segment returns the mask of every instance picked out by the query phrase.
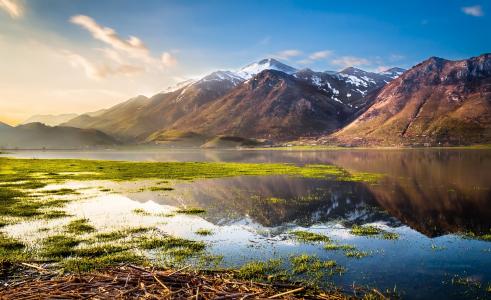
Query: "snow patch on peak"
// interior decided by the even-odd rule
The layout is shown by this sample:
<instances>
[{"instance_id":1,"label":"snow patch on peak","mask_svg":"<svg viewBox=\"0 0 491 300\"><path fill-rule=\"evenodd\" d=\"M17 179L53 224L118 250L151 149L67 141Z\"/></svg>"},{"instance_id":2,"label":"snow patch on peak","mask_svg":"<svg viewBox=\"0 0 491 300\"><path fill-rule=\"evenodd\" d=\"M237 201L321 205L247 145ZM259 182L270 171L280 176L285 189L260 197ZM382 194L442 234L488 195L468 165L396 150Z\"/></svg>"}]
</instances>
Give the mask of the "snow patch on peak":
<instances>
[{"instance_id":1,"label":"snow patch on peak","mask_svg":"<svg viewBox=\"0 0 491 300\"><path fill-rule=\"evenodd\" d=\"M192 84L197 81L194 79L190 79L183 81L176 84L168 87L161 92L161 94L168 93L170 93L178 90Z\"/></svg>"},{"instance_id":2,"label":"snow patch on peak","mask_svg":"<svg viewBox=\"0 0 491 300\"><path fill-rule=\"evenodd\" d=\"M236 73L229 71L218 71L211 73L196 82L197 83L207 82L214 81L229 81L235 86L241 83L244 79Z\"/></svg>"},{"instance_id":3,"label":"snow patch on peak","mask_svg":"<svg viewBox=\"0 0 491 300\"><path fill-rule=\"evenodd\" d=\"M238 75L245 79L249 79L255 75L265 70L275 70L290 74L296 73L297 69L282 63L272 58L268 58L248 65L244 67L237 72Z\"/></svg>"}]
</instances>

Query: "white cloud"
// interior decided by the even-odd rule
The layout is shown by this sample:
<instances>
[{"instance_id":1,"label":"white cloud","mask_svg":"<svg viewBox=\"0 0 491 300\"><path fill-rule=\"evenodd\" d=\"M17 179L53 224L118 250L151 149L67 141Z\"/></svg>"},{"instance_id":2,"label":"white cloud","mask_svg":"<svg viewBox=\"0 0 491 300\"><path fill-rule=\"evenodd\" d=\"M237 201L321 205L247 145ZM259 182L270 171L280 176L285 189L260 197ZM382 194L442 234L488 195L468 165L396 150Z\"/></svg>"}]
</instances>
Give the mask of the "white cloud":
<instances>
[{"instance_id":1,"label":"white cloud","mask_svg":"<svg viewBox=\"0 0 491 300\"><path fill-rule=\"evenodd\" d=\"M374 70L378 73L384 72L385 71L391 68L390 66L379 66Z\"/></svg>"},{"instance_id":2,"label":"white cloud","mask_svg":"<svg viewBox=\"0 0 491 300\"><path fill-rule=\"evenodd\" d=\"M110 59L110 60L119 64L123 64L123 59L120 54L116 51L112 49L108 48L104 48L100 49L96 49L99 50L104 54L106 58Z\"/></svg>"},{"instance_id":3,"label":"white cloud","mask_svg":"<svg viewBox=\"0 0 491 300\"><path fill-rule=\"evenodd\" d=\"M89 16L81 15L77 15L70 18L70 22L80 26L90 32L93 38L103 42L111 46L111 48L97 49L103 52L106 58L119 65L112 68L102 67L98 67L99 72L95 72L95 74L113 74L134 73L145 68L143 67L131 66L133 65L123 62L128 59L138 60L150 68L158 68L174 66L178 63L177 59L169 53L165 52L161 55L160 59L152 57L149 50L145 45L141 39L135 36L130 36L126 39L120 37L114 29L102 26ZM87 65L78 59L80 66ZM85 71L92 69L84 67ZM88 72L93 77L94 72Z\"/></svg>"},{"instance_id":4,"label":"white cloud","mask_svg":"<svg viewBox=\"0 0 491 300\"><path fill-rule=\"evenodd\" d=\"M177 64L177 60L173 55L168 52L163 52L161 56L161 61L164 66L171 67L176 65Z\"/></svg>"},{"instance_id":5,"label":"white cloud","mask_svg":"<svg viewBox=\"0 0 491 300\"><path fill-rule=\"evenodd\" d=\"M369 65L370 61L364 58L362 58L351 56L342 56L331 61L332 64L335 65L342 67L347 67L356 66Z\"/></svg>"},{"instance_id":6,"label":"white cloud","mask_svg":"<svg viewBox=\"0 0 491 300\"><path fill-rule=\"evenodd\" d=\"M89 79L99 80L113 75L119 75L132 76L140 73L144 71L144 68L138 66L126 64L111 65L105 64L96 64L90 61L86 58L78 54L71 52L67 50L62 50L62 54L67 58L69 62L72 66L82 68Z\"/></svg>"},{"instance_id":7,"label":"white cloud","mask_svg":"<svg viewBox=\"0 0 491 300\"><path fill-rule=\"evenodd\" d=\"M0 8L4 10L13 18L19 18L23 16L24 10L24 9L21 3L17 0L0 0Z\"/></svg>"},{"instance_id":8,"label":"white cloud","mask_svg":"<svg viewBox=\"0 0 491 300\"><path fill-rule=\"evenodd\" d=\"M95 20L88 16L82 15L72 16L70 20L73 23L78 25L90 32L94 38L112 46L115 49L123 51L133 57L138 57L148 61L150 57L148 49L139 38L134 36L130 36L127 40L122 39L117 33L114 29L107 27L103 27L95 22Z\"/></svg>"},{"instance_id":9,"label":"white cloud","mask_svg":"<svg viewBox=\"0 0 491 300\"><path fill-rule=\"evenodd\" d=\"M302 54L303 53L299 50L293 49L287 49L289 50L284 50L273 54L273 56L280 59L289 60L290 58L298 56Z\"/></svg>"},{"instance_id":10,"label":"white cloud","mask_svg":"<svg viewBox=\"0 0 491 300\"><path fill-rule=\"evenodd\" d=\"M332 55L333 52L330 50L321 50L323 51L319 51L311 53L308 57L298 61L296 62L300 64L307 65L313 63L314 61L324 59Z\"/></svg>"},{"instance_id":11,"label":"white cloud","mask_svg":"<svg viewBox=\"0 0 491 300\"><path fill-rule=\"evenodd\" d=\"M479 5L474 5L476 6L463 7L462 10L465 14L476 17L480 17L484 15L484 13L481 6Z\"/></svg>"},{"instance_id":12,"label":"white cloud","mask_svg":"<svg viewBox=\"0 0 491 300\"><path fill-rule=\"evenodd\" d=\"M406 58L405 57L404 55L396 54L392 54L389 56L389 60L392 62L395 62L400 61Z\"/></svg>"},{"instance_id":13,"label":"white cloud","mask_svg":"<svg viewBox=\"0 0 491 300\"><path fill-rule=\"evenodd\" d=\"M324 50L322 51L318 51L313 53L309 55L309 59L312 60L316 60L323 59L329 57L332 53L332 51L328 50Z\"/></svg>"}]
</instances>

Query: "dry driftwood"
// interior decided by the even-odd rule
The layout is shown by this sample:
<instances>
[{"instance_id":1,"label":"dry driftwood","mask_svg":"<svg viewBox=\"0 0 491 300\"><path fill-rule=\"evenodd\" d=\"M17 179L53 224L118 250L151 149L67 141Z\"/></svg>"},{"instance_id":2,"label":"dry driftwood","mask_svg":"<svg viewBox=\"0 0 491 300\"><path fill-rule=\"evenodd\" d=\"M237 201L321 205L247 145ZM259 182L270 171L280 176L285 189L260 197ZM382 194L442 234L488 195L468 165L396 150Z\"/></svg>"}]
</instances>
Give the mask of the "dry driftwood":
<instances>
[{"instance_id":1,"label":"dry driftwood","mask_svg":"<svg viewBox=\"0 0 491 300\"><path fill-rule=\"evenodd\" d=\"M0 287L0 299L13 299L17 300L32 299L300 299L329 299L336 300L356 298L334 291L330 293L315 291L299 285L285 284L268 284L249 281L242 281L234 278L233 273L227 272L203 272L179 270L152 269L129 265L115 267L100 271L75 275L60 275L48 272L44 268L33 265L22 266L32 270L24 270L23 275L4 282L4 286Z\"/></svg>"}]
</instances>

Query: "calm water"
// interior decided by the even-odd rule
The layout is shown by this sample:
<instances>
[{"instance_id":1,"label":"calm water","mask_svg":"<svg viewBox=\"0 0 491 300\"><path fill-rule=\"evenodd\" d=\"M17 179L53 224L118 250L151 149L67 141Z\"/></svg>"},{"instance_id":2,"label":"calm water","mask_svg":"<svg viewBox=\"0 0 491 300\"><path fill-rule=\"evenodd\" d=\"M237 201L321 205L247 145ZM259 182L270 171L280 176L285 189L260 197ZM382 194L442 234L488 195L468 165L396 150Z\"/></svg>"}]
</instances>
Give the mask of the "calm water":
<instances>
[{"instance_id":1,"label":"calm water","mask_svg":"<svg viewBox=\"0 0 491 300\"><path fill-rule=\"evenodd\" d=\"M480 234L491 233L491 151L479 150L351 150L329 151L247 151L225 150L216 151L182 150L148 151L50 152L13 152L7 156L31 158L75 158L146 161L225 161L248 162L285 162L298 164L327 163L339 166L349 171L373 172L387 175L378 185L277 176L269 177L242 177L207 180L176 184L174 192L142 192L127 186L105 196L87 188L88 200L69 204L67 209L76 214L89 217L100 230L125 225L155 224L164 232L189 238L205 240L211 244L211 252L224 256L223 265L234 266L253 259L287 258L294 254L309 253L324 259L333 259L346 268L347 273L331 278L339 285L347 287L353 283L370 285L382 289L395 287L404 299L470 299L491 297L484 290L487 284L491 284L491 242L462 238L458 233L470 231ZM362 259L347 258L342 251L326 251L319 245L311 245L294 242L287 233L294 229L301 229L327 234L336 241L353 245L372 254ZM204 216L177 216L161 221L149 216L136 218L130 212L135 208L143 208L150 211L165 212L186 205L205 208L207 212ZM402 236L398 241L352 236L349 228L354 224L374 224ZM60 227L57 220L47 224L26 223L11 226L10 233L26 239L41 238L31 229L36 226ZM480 289L451 283L455 276L480 281L484 286ZM199 228L211 228L215 235L200 238L193 232ZM77 186L100 187L99 183L68 183Z\"/></svg>"}]
</instances>

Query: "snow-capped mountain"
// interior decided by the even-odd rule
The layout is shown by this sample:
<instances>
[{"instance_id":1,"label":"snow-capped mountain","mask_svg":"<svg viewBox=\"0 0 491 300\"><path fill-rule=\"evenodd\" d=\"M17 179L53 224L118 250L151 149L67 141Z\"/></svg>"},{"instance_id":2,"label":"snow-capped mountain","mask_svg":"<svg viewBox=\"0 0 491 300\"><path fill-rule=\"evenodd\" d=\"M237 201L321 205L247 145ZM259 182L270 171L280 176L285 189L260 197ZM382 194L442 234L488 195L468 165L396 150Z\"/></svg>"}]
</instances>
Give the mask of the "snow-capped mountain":
<instances>
[{"instance_id":1,"label":"snow-capped mountain","mask_svg":"<svg viewBox=\"0 0 491 300\"><path fill-rule=\"evenodd\" d=\"M290 75L296 72L297 69L282 63L272 58L268 58L248 65L244 67L237 72L238 75L245 79L249 79L255 75L265 70L274 70L283 72Z\"/></svg>"},{"instance_id":2,"label":"snow-capped mountain","mask_svg":"<svg viewBox=\"0 0 491 300\"><path fill-rule=\"evenodd\" d=\"M387 76L392 78L393 79L397 78L398 77L403 74L406 70L401 68L395 67L393 68L391 68L379 73L379 74Z\"/></svg>"},{"instance_id":3,"label":"snow-capped mountain","mask_svg":"<svg viewBox=\"0 0 491 300\"><path fill-rule=\"evenodd\" d=\"M395 78L397 73L404 69L395 68L385 71L387 74L369 72L359 69L353 67L349 67L339 72L325 71L327 72L316 72L309 69L303 69L294 73L293 76L309 83L327 94L333 100L344 104L355 110L363 109L368 103L365 97L367 94L383 86Z\"/></svg>"},{"instance_id":4,"label":"snow-capped mountain","mask_svg":"<svg viewBox=\"0 0 491 300\"><path fill-rule=\"evenodd\" d=\"M179 132L194 132L203 136L228 135L250 138L262 138L272 140L294 139L301 136L312 136L337 130L367 107L371 103L367 95L393 79L387 75L367 72L359 69L349 68L339 72L316 72L309 69L298 70L272 58L268 58L248 65L237 71L215 71L203 77L182 82L150 98L137 101L130 100L107 110L101 115L96 116L84 115L69 121L66 125L82 128L95 128L122 139L141 141L151 141L154 136L166 136L166 131Z\"/></svg>"},{"instance_id":5,"label":"snow-capped mountain","mask_svg":"<svg viewBox=\"0 0 491 300\"><path fill-rule=\"evenodd\" d=\"M231 71L216 71L196 81L196 83L201 83L215 81L227 81L231 82L234 86L236 86L244 81L244 78L238 75L238 74Z\"/></svg>"}]
</instances>

